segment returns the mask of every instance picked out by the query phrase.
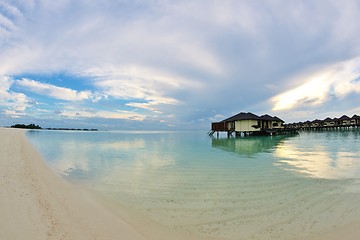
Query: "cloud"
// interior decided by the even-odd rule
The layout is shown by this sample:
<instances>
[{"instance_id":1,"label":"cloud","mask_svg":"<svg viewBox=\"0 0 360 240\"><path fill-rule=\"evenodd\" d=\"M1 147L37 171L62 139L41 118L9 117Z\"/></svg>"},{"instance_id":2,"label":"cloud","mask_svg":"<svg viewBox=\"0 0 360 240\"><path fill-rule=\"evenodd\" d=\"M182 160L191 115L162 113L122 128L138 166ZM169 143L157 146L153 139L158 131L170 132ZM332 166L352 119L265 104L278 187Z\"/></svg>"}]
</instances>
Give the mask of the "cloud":
<instances>
[{"instance_id":1,"label":"cloud","mask_svg":"<svg viewBox=\"0 0 360 240\"><path fill-rule=\"evenodd\" d=\"M27 91L50 97L53 104L56 100L84 102L78 105L79 114L91 104L98 111L114 112L130 110L148 114L144 121L150 119L164 119L172 113L177 124L191 125L201 119L217 119L216 114L225 116L242 111L267 112L276 109L298 110L303 106L314 108L324 106L330 101L345 107L350 95L358 93L356 80L332 80L338 71L348 79L344 70L329 67L348 59L354 59L360 55L360 31L356 23L360 21L359 2L355 0L343 2L330 0L325 3L321 1L222 1L210 0L188 1L124 1L108 0L100 4L93 1L81 0L37 1L3 0L0 4L0 76L19 76L12 91L6 90L6 94L22 94L29 101L28 93L32 102L42 102L42 110L62 111L60 105L47 104L46 99ZM64 73L75 78L77 83L67 82L66 88L54 79L41 82L31 76L38 75L56 76ZM304 72L319 66L329 66L322 70L309 73ZM299 73L308 75L302 78L296 77ZM37 112L26 112L32 116ZM325 106L323 111L330 111Z\"/></svg>"},{"instance_id":2,"label":"cloud","mask_svg":"<svg viewBox=\"0 0 360 240\"><path fill-rule=\"evenodd\" d=\"M161 104L161 102L153 101L149 101L151 102L142 103L132 102L125 104L128 106L132 107L145 109L158 113L163 113L158 110L157 110L156 106L160 104Z\"/></svg>"},{"instance_id":3,"label":"cloud","mask_svg":"<svg viewBox=\"0 0 360 240\"><path fill-rule=\"evenodd\" d=\"M11 91L10 88L14 82L14 81L11 77L7 76L0 76L0 109L2 109L4 114L9 117L14 118L16 118L26 116L26 114L25 110L29 108L33 107L34 104L32 100L28 98L25 94Z\"/></svg>"},{"instance_id":4,"label":"cloud","mask_svg":"<svg viewBox=\"0 0 360 240\"><path fill-rule=\"evenodd\" d=\"M12 72L34 70L41 71L54 71L66 69L78 71L91 66L97 66L101 63L126 64L135 62L150 66L162 65L173 68L180 64L185 68L201 71L210 72L214 74L223 72L223 67L213 50L199 39L187 31L185 26L176 22L183 16L176 16L166 12L170 3L159 4L145 3L108 1L105 5L93 4L86 1L79 0L75 2L69 1L60 1L56 4L49 1L41 1L27 14L28 20L23 22L19 31L13 36L16 40L11 48L6 48L2 55L8 59L16 58L0 68Z\"/></svg>"},{"instance_id":5,"label":"cloud","mask_svg":"<svg viewBox=\"0 0 360 240\"><path fill-rule=\"evenodd\" d=\"M89 69L83 73L83 75L92 79L92 82L98 91L107 96L119 99L134 100L140 100L143 102L130 102L125 105L129 106L151 110L155 112L160 112L156 107L160 105L176 105L181 104L179 100L171 96L174 92L191 87L194 89L202 87L199 83L171 74L165 72L158 69L154 69L138 66L113 67L109 66L107 67Z\"/></svg>"},{"instance_id":6,"label":"cloud","mask_svg":"<svg viewBox=\"0 0 360 240\"><path fill-rule=\"evenodd\" d=\"M146 116L139 113L129 111L117 110L111 111L107 111L92 109L83 109L79 108L75 109L67 108L66 109L58 113L60 117L73 118L93 118L114 119L123 119L137 121L143 121L146 117Z\"/></svg>"},{"instance_id":7,"label":"cloud","mask_svg":"<svg viewBox=\"0 0 360 240\"><path fill-rule=\"evenodd\" d=\"M78 91L67 88L55 86L50 84L42 83L37 81L24 78L16 81L16 84L27 89L27 91L31 91L36 93L54 98L61 100L72 101L79 101L86 100L90 99L92 95L90 91Z\"/></svg>"},{"instance_id":8,"label":"cloud","mask_svg":"<svg viewBox=\"0 0 360 240\"><path fill-rule=\"evenodd\" d=\"M0 97L5 98L9 96L9 92L8 92L10 88L14 81L11 77L7 76L0 76Z\"/></svg>"},{"instance_id":9,"label":"cloud","mask_svg":"<svg viewBox=\"0 0 360 240\"><path fill-rule=\"evenodd\" d=\"M228 117L221 114L216 114L208 119L212 122L217 122L222 120Z\"/></svg>"},{"instance_id":10,"label":"cloud","mask_svg":"<svg viewBox=\"0 0 360 240\"><path fill-rule=\"evenodd\" d=\"M325 67L321 70L306 75L305 77L303 73L300 80L289 80L296 82L302 82L299 86L279 94L271 99L273 103L273 111L294 109L306 106L315 106L323 103L334 97L341 99L350 94L351 93L360 93L360 58L356 58L347 61L341 62Z\"/></svg>"},{"instance_id":11,"label":"cloud","mask_svg":"<svg viewBox=\"0 0 360 240\"><path fill-rule=\"evenodd\" d=\"M4 43L10 36L11 38L11 34L17 30L17 23L24 18L22 13L17 7L10 3L5 2L7 1L3 1L1 2L0 3L0 43L2 42Z\"/></svg>"}]
</instances>

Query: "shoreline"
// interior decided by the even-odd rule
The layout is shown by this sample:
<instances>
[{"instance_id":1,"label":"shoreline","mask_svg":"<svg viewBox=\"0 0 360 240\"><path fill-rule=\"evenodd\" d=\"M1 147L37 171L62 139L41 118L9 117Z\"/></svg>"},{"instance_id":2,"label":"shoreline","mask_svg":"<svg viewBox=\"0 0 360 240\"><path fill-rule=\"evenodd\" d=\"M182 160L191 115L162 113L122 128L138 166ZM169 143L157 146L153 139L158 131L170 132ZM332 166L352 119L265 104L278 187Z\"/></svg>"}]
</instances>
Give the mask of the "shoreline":
<instances>
[{"instance_id":1,"label":"shoreline","mask_svg":"<svg viewBox=\"0 0 360 240\"><path fill-rule=\"evenodd\" d=\"M67 182L53 172L42 157L31 144L25 135L26 130L0 128L0 211L0 239L81 239L158 240L164 239L179 240L213 240L217 239L205 236L195 236L189 233L183 233L161 226L150 219L146 219L130 210L121 207L109 200L95 195L79 186ZM360 221L325 232L300 239L315 240L356 239L360 234Z\"/></svg>"},{"instance_id":2,"label":"shoreline","mask_svg":"<svg viewBox=\"0 0 360 240\"><path fill-rule=\"evenodd\" d=\"M0 127L0 174L1 178L0 193L0 239L76 239L80 240L95 239L124 239L145 240L146 238L139 233L128 223L114 214L95 200L86 192L66 182L54 174L45 163L40 155L32 146L26 138L24 130L4 129Z\"/></svg>"},{"instance_id":3,"label":"shoreline","mask_svg":"<svg viewBox=\"0 0 360 240\"><path fill-rule=\"evenodd\" d=\"M66 181L52 171L38 151L34 148L25 135L27 130L19 129L0 128L0 179L0 239L71 240L87 240L91 239L102 240L169 240L216 240L212 238L197 236L168 229L127 209L116 206L108 200L104 199L81 187Z\"/></svg>"}]
</instances>

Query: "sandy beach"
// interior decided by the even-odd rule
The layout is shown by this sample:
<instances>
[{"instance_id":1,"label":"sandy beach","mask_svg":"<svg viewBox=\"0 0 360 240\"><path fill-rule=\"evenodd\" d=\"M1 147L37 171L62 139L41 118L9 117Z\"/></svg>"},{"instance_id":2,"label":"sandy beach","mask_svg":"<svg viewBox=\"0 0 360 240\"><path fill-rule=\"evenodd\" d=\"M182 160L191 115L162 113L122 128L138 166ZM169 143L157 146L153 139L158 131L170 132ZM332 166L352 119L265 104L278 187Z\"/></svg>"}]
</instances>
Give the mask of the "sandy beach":
<instances>
[{"instance_id":1,"label":"sandy beach","mask_svg":"<svg viewBox=\"0 0 360 240\"><path fill-rule=\"evenodd\" d=\"M32 146L27 139L23 130L0 128L0 178L0 239L78 239L100 239L149 240L172 239L180 240L189 239L212 239L206 237L192 236L178 233L160 226L150 220L139 218L132 213L111 208L111 203L107 203L96 198L90 193L65 181L55 174L45 163L41 156ZM357 239L360 235L360 222L336 229L332 232L317 234L308 238L312 240L331 239Z\"/></svg>"},{"instance_id":2,"label":"sandy beach","mask_svg":"<svg viewBox=\"0 0 360 240\"><path fill-rule=\"evenodd\" d=\"M24 135L24 131L12 129L0 129L0 174L1 178L0 195L0 239L115 239L128 239L141 240L146 239L137 232L130 225L93 199L85 192L67 183L53 173L42 160L41 156L32 147Z\"/></svg>"},{"instance_id":3,"label":"sandy beach","mask_svg":"<svg viewBox=\"0 0 360 240\"><path fill-rule=\"evenodd\" d=\"M204 239L206 238L176 232L161 226L150 220L143 218L126 209L111 209L112 203L102 200L81 188L65 181L55 174L45 163L41 155L35 150L26 137L25 130L0 128L0 175L1 179L0 186L0 239L20 240L24 239L83 240L95 239L102 240L155 240L168 239L181 240Z\"/></svg>"}]
</instances>

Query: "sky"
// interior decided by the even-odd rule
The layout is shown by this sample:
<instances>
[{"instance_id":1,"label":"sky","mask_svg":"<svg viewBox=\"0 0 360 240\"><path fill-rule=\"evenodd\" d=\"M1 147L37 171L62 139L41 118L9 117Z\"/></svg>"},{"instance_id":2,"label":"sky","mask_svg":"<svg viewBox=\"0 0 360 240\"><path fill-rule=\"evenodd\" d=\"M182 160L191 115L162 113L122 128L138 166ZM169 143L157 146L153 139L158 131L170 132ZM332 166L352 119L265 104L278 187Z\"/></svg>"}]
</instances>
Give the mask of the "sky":
<instances>
[{"instance_id":1,"label":"sky","mask_svg":"<svg viewBox=\"0 0 360 240\"><path fill-rule=\"evenodd\" d=\"M209 130L211 122L220 121L240 112L252 112L258 115L266 114L275 115L287 122L292 122L360 114L360 2L356 0L291 0L182 0L99 0L0 0L0 125L6 126L18 123L34 123L44 127L60 127L143 130Z\"/></svg>"}]
</instances>

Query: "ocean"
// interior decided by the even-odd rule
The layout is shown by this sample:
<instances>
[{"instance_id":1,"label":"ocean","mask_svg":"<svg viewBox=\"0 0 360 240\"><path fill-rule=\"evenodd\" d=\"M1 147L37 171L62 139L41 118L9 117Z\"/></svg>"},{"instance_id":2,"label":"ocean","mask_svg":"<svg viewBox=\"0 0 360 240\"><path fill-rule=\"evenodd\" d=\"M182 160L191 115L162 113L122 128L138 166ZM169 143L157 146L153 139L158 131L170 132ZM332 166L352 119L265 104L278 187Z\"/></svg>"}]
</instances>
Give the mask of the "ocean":
<instances>
[{"instance_id":1,"label":"ocean","mask_svg":"<svg viewBox=\"0 0 360 240\"><path fill-rule=\"evenodd\" d=\"M28 131L27 136L42 155L51 169L68 181L84 186L96 193L106 197L166 227L179 231L225 239L294 239L329 231L360 219L360 129L316 132L302 132L298 135L286 136L264 136L235 138L219 137L210 137L204 132L123 131L76 132L68 131Z\"/></svg>"}]
</instances>

